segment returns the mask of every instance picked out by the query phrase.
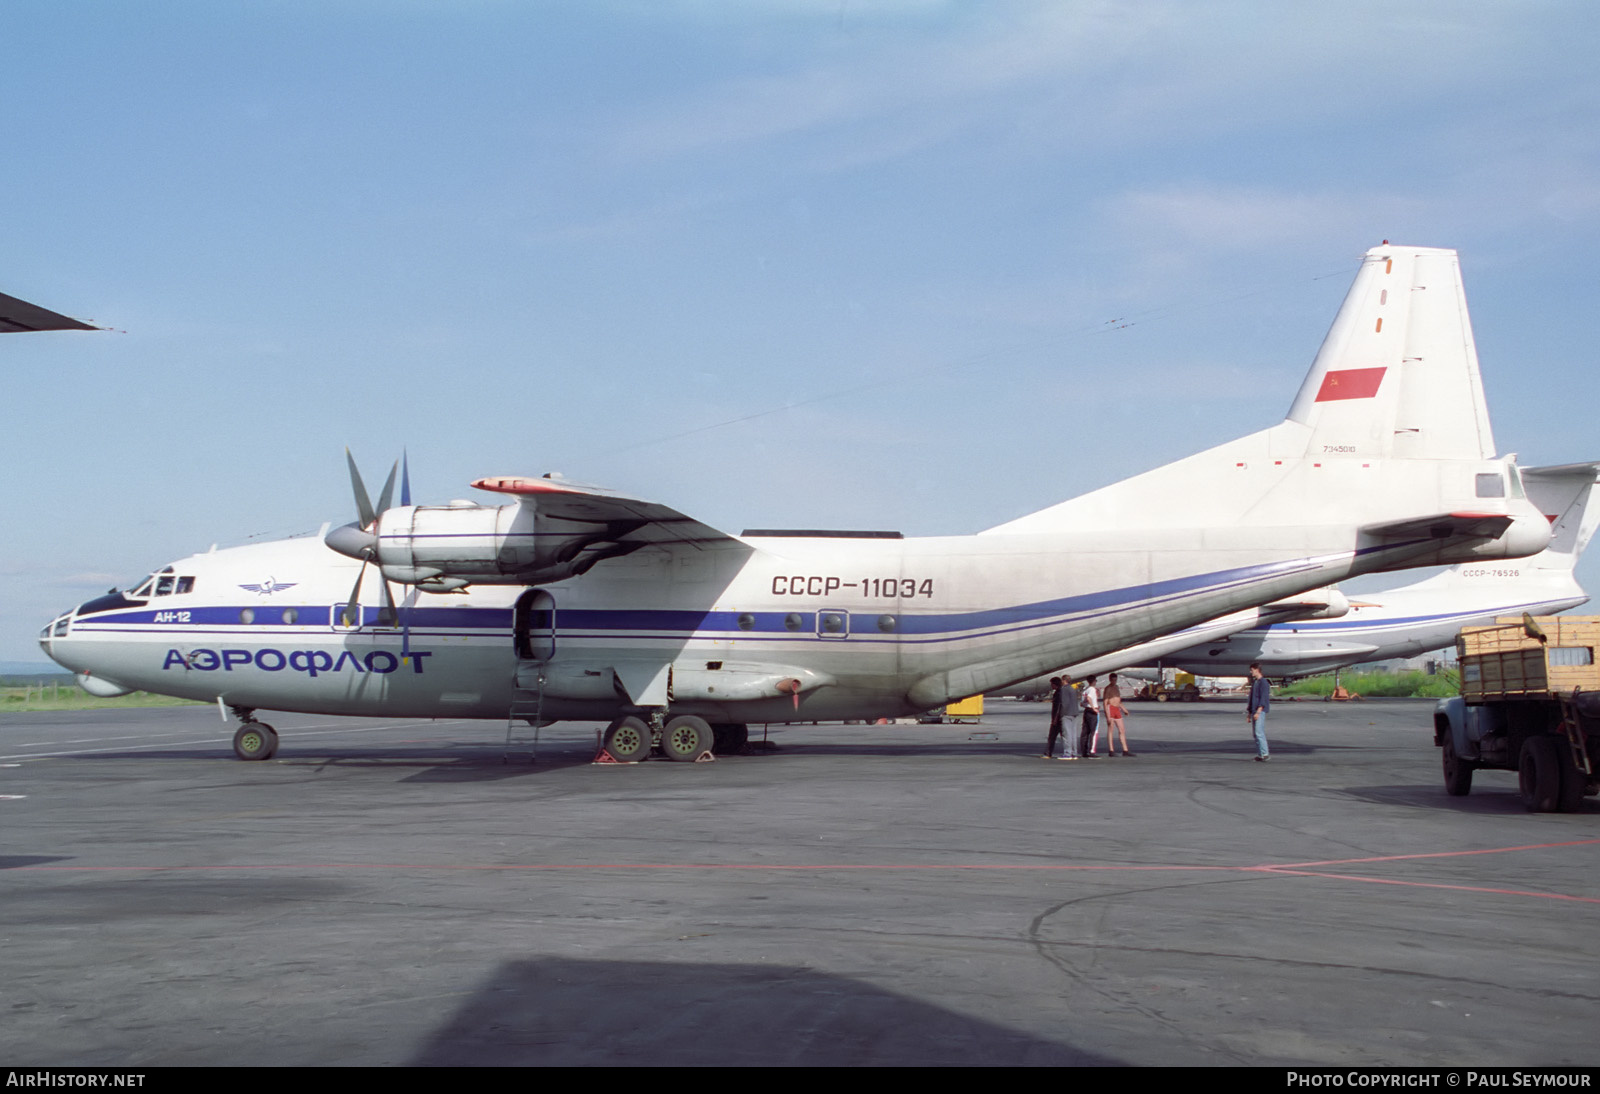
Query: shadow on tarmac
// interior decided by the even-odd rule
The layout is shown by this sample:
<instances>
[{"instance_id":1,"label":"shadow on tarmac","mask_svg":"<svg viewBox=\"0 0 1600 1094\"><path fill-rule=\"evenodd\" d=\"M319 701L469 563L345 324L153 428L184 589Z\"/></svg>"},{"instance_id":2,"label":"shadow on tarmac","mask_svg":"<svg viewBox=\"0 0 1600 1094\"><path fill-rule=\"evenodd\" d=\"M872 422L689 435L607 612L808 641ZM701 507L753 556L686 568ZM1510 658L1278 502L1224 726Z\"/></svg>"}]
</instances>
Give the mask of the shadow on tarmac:
<instances>
[{"instance_id":1,"label":"shadow on tarmac","mask_svg":"<svg viewBox=\"0 0 1600 1094\"><path fill-rule=\"evenodd\" d=\"M1125 1062L939 1008L856 980L791 966L612 961L543 958L506 962L407 1063L412 1066L625 1065L652 1066L1075 1065L1108 1066Z\"/></svg>"}]
</instances>

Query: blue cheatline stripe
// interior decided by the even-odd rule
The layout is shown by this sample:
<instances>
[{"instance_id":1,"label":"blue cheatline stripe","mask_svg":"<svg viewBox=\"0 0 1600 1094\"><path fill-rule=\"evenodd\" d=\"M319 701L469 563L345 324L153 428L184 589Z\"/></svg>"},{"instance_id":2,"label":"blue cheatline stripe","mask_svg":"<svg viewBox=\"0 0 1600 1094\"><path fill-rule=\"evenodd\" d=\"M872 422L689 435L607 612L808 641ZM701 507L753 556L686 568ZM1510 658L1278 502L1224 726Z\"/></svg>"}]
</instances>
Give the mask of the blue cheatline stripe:
<instances>
[{"instance_id":1,"label":"blue cheatline stripe","mask_svg":"<svg viewBox=\"0 0 1600 1094\"><path fill-rule=\"evenodd\" d=\"M874 624L877 615L895 615L898 635L911 637L879 638L869 630L858 630L853 640L900 641L946 641L958 636L973 638L1036 629L1073 617L1091 620L1134 605L1155 606L1317 568L1344 553L1262 564L1019 605L960 613L912 614L894 610L848 609L853 619ZM557 604L558 632L659 632L660 637L681 638L703 631L796 640L815 640L815 611L763 611L747 613L707 610L560 608ZM246 634L251 626L282 625L283 608L292 607L300 613L299 627L322 629L338 605L247 605L238 606L180 607L100 613L73 623L87 631L112 629L107 624L141 625L182 634L188 625L241 627L226 633ZM401 608L403 622L413 630L509 631L513 622L511 608ZM156 623L155 615L187 610L189 623ZM1352 551L1356 555L1412 547L1423 540ZM363 627L376 625L379 607L363 605ZM242 606L255 611L259 622L245 626L238 618ZM738 627L742 615L754 616L750 630ZM799 629L791 629L786 622L790 615L800 616Z\"/></svg>"},{"instance_id":2,"label":"blue cheatline stripe","mask_svg":"<svg viewBox=\"0 0 1600 1094\"><path fill-rule=\"evenodd\" d=\"M1578 598L1569 596L1535 600L1514 604L1466 609L1430 614L1366 620L1355 619L1292 621L1275 624L1241 633L1267 633L1271 631L1285 632L1293 629L1301 633L1317 633L1356 630L1378 630L1481 616L1498 615L1520 612L1559 600L1573 600Z\"/></svg>"}]
</instances>

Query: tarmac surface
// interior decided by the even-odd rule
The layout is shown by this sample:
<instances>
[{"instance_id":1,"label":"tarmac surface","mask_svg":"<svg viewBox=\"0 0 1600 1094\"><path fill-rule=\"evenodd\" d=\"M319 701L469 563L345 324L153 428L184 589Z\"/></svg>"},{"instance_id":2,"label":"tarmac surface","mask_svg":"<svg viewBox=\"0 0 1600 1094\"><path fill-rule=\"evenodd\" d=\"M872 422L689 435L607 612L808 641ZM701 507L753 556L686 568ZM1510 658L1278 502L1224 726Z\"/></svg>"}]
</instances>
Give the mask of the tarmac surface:
<instances>
[{"instance_id":1,"label":"tarmac surface","mask_svg":"<svg viewBox=\"0 0 1600 1094\"><path fill-rule=\"evenodd\" d=\"M231 730L211 707L7 715L0 728L0 1065L1059 1064L1593 1065L1599 1062L1600 805L1588 798L1580 814L1526 814L1510 773L1482 772L1470 798L1444 795L1427 701L1274 704L1270 763L1254 763L1241 703L1135 704L1127 721L1137 757L1042 761L1045 706L995 701L979 726L774 726L776 750L697 764L592 765L596 725L566 723L541 731L538 762L502 762L504 726L480 722L377 721L263 713L283 737L276 759L250 764L231 757Z\"/></svg>"}]
</instances>

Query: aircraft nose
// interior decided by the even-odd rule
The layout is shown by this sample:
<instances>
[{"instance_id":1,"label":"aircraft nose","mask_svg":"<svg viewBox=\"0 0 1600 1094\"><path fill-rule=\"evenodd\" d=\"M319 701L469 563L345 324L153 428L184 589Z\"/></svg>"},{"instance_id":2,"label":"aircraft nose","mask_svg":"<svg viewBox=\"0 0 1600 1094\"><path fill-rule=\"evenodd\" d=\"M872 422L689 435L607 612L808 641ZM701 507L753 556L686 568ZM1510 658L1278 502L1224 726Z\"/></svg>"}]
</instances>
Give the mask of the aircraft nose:
<instances>
[{"instance_id":1,"label":"aircraft nose","mask_svg":"<svg viewBox=\"0 0 1600 1094\"><path fill-rule=\"evenodd\" d=\"M54 650L55 640L67 636L75 610L70 610L58 616L42 628L38 640L43 652L53 660L64 667L71 668L58 658Z\"/></svg>"}]
</instances>

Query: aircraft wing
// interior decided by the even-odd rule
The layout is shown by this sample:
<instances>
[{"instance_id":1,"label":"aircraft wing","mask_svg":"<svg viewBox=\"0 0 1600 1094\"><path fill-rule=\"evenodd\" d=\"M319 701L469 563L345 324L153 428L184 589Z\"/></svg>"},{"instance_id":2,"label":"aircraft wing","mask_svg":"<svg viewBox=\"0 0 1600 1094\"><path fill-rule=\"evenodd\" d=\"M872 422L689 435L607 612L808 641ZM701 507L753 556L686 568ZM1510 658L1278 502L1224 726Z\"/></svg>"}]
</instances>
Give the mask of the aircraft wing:
<instances>
[{"instance_id":1,"label":"aircraft wing","mask_svg":"<svg viewBox=\"0 0 1600 1094\"><path fill-rule=\"evenodd\" d=\"M601 488L574 484L561 479L503 476L484 478L471 483L476 488L515 496L534 507L541 518L604 527L603 540L615 543L664 546L687 545L703 550L736 549L749 551L747 543L662 504L630 497Z\"/></svg>"},{"instance_id":2,"label":"aircraft wing","mask_svg":"<svg viewBox=\"0 0 1600 1094\"><path fill-rule=\"evenodd\" d=\"M101 329L0 292L0 333L10 333L55 330L96 330Z\"/></svg>"}]
</instances>

